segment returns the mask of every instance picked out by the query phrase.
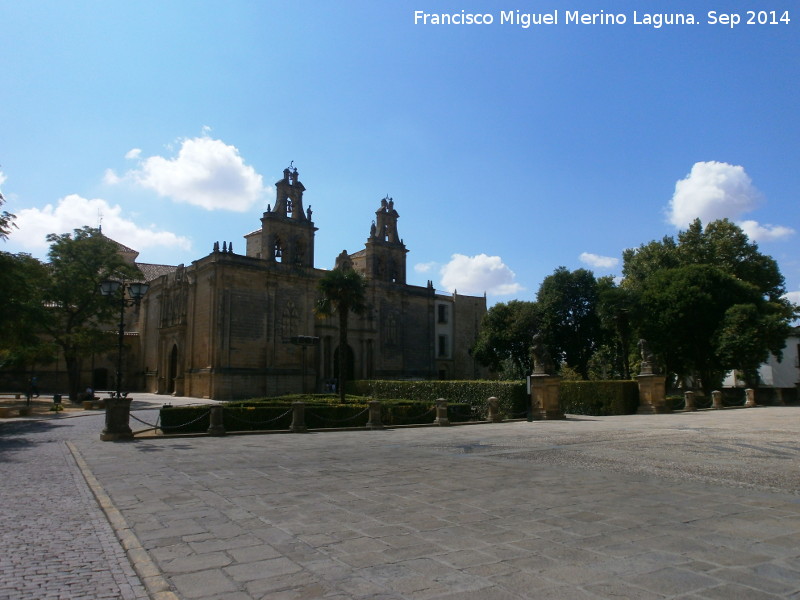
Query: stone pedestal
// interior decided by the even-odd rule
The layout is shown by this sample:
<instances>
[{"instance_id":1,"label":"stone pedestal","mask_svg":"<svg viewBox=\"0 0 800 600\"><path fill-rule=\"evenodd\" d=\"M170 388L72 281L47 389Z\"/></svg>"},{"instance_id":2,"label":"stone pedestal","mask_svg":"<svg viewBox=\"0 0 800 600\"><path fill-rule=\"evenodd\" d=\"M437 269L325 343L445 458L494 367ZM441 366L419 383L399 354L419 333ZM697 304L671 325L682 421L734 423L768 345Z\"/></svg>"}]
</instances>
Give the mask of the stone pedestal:
<instances>
[{"instance_id":1,"label":"stone pedestal","mask_svg":"<svg viewBox=\"0 0 800 600\"><path fill-rule=\"evenodd\" d=\"M488 420L492 423L498 423L503 421L502 416L500 413L500 400L496 397L490 397L488 400Z\"/></svg>"},{"instance_id":2,"label":"stone pedestal","mask_svg":"<svg viewBox=\"0 0 800 600\"><path fill-rule=\"evenodd\" d=\"M101 441L112 441L129 439L133 439L133 434L129 424L131 398L121 398L113 397L105 400L105 426L100 436Z\"/></svg>"},{"instance_id":3,"label":"stone pedestal","mask_svg":"<svg viewBox=\"0 0 800 600\"><path fill-rule=\"evenodd\" d=\"M695 403L695 392L691 391L688 391L684 393L685 402L685 406L684 410L688 412L695 411L697 410Z\"/></svg>"},{"instance_id":4,"label":"stone pedestal","mask_svg":"<svg viewBox=\"0 0 800 600\"><path fill-rule=\"evenodd\" d=\"M529 377L531 409L532 419L564 419L566 418L561 409L559 396L560 378L559 376L545 374L534 374Z\"/></svg>"},{"instance_id":5,"label":"stone pedestal","mask_svg":"<svg viewBox=\"0 0 800 600\"><path fill-rule=\"evenodd\" d=\"M225 435L225 431L223 419L223 405L211 405L210 410L209 427L207 431L208 435L220 436Z\"/></svg>"},{"instance_id":6,"label":"stone pedestal","mask_svg":"<svg viewBox=\"0 0 800 600\"><path fill-rule=\"evenodd\" d=\"M722 391L712 391L711 395L712 397L712 409L718 410L723 409L722 395Z\"/></svg>"},{"instance_id":7,"label":"stone pedestal","mask_svg":"<svg viewBox=\"0 0 800 600\"><path fill-rule=\"evenodd\" d=\"M436 399L436 417L433 424L437 424L441 426L449 426L450 424L448 416L448 404L446 400L442 398Z\"/></svg>"},{"instance_id":8,"label":"stone pedestal","mask_svg":"<svg viewBox=\"0 0 800 600\"><path fill-rule=\"evenodd\" d=\"M290 432L297 433L307 432L307 427L304 418L304 412L305 402L292 402L292 422L290 426Z\"/></svg>"},{"instance_id":9,"label":"stone pedestal","mask_svg":"<svg viewBox=\"0 0 800 600\"><path fill-rule=\"evenodd\" d=\"M642 374L638 376L639 396L639 403L638 414L666 414L672 412L672 408L667 404L665 392L665 376L650 374Z\"/></svg>"},{"instance_id":10,"label":"stone pedestal","mask_svg":"<svg viewBox=\"0 0 800 600\"><path fill-rule=\"evenodd\" d=\"M383 429L381 410L381 401L369 401L369 419L366 425L366 429L375 430Z\"/></svg>"},{"instance_id":11,"label":"stone pedestal","mask_svg":"<svg viewBox=\"0 0 800 600\"><path fill-rule=\"evenodd\" d=\"M755 407L756 405L755 394L755 390L749 388L745 390L746 400L744 407Z\"/></svg>"}]
</instances>

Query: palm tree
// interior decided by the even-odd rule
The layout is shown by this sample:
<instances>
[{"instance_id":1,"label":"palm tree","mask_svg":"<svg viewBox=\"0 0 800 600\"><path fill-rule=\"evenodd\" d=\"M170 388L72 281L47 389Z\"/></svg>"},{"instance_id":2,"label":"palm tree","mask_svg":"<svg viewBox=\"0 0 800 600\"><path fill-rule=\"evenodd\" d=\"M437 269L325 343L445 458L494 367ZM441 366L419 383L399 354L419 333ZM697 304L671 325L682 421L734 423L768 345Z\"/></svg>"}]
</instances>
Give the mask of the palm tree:
<instances>
[{"instance_id":1,"label":"palm tree","mask_svg":"<svg viewBox=\"0 0 800 600\"><path fill-rule=\"evenodd\" d=\"M363 276L351 268L338 267L324 274L318 284L318 289L322 296L315 307L315 313L321 317L330 317L337 313L339 321L339 346L338 369L339 373L338 388L340 401L344 403L345 393L347 337L348 331L348 319L350 311L361 316L366 310L366 282Z\"/></svg>"}]
</instances>

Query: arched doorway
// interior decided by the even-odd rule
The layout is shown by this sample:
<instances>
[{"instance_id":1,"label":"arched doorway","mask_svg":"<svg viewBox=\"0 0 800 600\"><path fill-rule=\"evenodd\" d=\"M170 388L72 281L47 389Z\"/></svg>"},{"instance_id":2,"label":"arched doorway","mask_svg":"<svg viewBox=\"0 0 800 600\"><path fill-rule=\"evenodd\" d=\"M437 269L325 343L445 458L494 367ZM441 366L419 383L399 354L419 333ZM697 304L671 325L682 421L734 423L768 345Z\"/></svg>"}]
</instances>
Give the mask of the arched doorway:
<instances>
[{"instance_id":1,"label":"arched doorway","mask_svg":"<svg viewBox=\"0 0 800 600\"><path fill-rule=\"evenodd\" d=\"M167 382L167 394L175 394L175 380L177 376L178 368L178 350L177 345L173 345L170 355Z\"/></svg>"}]
</instances>

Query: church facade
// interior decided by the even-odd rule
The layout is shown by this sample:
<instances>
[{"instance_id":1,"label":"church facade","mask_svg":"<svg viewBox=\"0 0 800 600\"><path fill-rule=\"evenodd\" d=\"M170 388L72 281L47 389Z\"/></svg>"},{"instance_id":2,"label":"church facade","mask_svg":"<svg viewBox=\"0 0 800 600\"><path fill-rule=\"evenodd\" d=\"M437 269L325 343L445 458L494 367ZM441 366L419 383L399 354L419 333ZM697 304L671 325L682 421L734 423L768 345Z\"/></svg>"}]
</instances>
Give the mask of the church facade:
<instances>
[{"instance_id":1,"label":"church facade","mask_svg":"<svg viewBox=\"0 0 800 600\"><path fill-rule=\"evenodd\" d=\"M486 297L436 293L431 281L424 287L406 284L406 247L398 232L398 213L389 197L380 202L363 249L351 254L343 252L335 261L349 264L366 277L368 310L361 316L351 315L347 348L338 348L338 319L321 319L314 314L318 281L326 271L315 268L314 242L316 229L310 209L304 209L304 187L295 168L287 168L276 185L276 203L263 213L260 229L245 235L246 254L235 254L231 243L214 244L212 252L189 265L157 270L138 313L140 380L147 392L219 399L231 399L299 392L317 392L331 389L338 377L338 352L345 352L349 379L474 379L488 375L469 354L486 310Z\"/></svg>"}]
</instances>

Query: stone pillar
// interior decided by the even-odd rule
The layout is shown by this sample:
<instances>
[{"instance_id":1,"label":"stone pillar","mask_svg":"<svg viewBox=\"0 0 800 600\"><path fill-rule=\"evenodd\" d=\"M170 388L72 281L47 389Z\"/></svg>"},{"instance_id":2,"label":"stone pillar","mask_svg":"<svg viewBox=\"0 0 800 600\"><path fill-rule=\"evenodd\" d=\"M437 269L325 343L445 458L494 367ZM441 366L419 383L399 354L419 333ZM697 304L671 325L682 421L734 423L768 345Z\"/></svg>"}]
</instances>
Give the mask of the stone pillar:
<instances>
[{"instance_id":1,"label":"stone pillar","mask_svg":"<svg viewBox=\"0 0 800 600\"><path fill-rule=\"evenodd\" d=\"M100 436L101 441L112 441L129 439L133 439L133 434L129 424L131 398L124 397L120 398L110 398L105 401L105 426Z\"/></svg>"},{"instance_id":2,"label":"stone pillar","mask_svg":"<svg viewBox=\"0 0 800 600\"><path fill-rule=\"evenodd\" d=\"M366 425L366 429L376 430L384 428L382 423L381 410L381 402L373 400L369 402L369 419Z\"/></svg>"},{"instance_id":3,"label":"stone pillar","mask_svg":"<svg viewBox=\"0 0 800 600\"><path fill-rule=\"evenodd\" d=\"M688 391L684 393L685 402L685 406L684 410L688 412L695 411L697 410L695 403L695 393L692 391Z\"/></svg>"},{"instance_id":4,"label":"stone pillar","mask_svg":"<svg viewBox=\"0 0 800 600\"><path fill-rule=\"evenodd\" d=\"M546 419L550 420L566 418L560 407L559 390L561 377L554 375L535 373L529 377L530 383L530 391L531 411L532 419Z\"/></svg>"},{"instance_id":5,"label":"stone pillar","mask_svg":"<svg viewBox=\"0 0 800 600\"><path fill-rule=\"evenodd\" d=\"M718 410L723 408L722 395L722 391L712 391L712 409L716 409Z\"/></svg>"},{"instance_id":6,"label":"stone pillar","mask_svg":"<svg viewBox=\"0 0 800 600\"><path fill-rule=\"evenodd\" d=\"M213 405L208 408L210 408L210 423L207 432L209 435L216 436L223 436L227 432L225 432L223 416L223 405Z\"/></svg>"},{"instance_id":7,"label":"stone pillar","mask_svg":"<svg viewBox=\"0 0 800 600\"><path fill-rule=\"evenodd\" d=\"M666 414L672 412L671 406L667 404L665 393L665 376L653 374L641 374L638 376L639 396L639 406L637 414Z\"/></svg>"},{"instance_id":8,"label":"stone pillar","mask_svg":"<svg viewBox=\"0 0 800 600\"><path fill-rule=\"evenodd\" d=\"M290 431L293 433L307 432L307 427L304 418L305 402L292 402L292 422L290 426Z\"/></svg>"},{"instance_id":9,"label":"stone pillar","mask_svg":"<svg viewBox=\"0 0 800 600\"><path fill-rule=\"evenodd\" d=\"M488 400L488 420L492 423L498 423L503 421L502 417L500 413L500 400L496 397L490 397Z\"/></svg>"},{"instance_id":10,"label":"stone pillar","mask_svg":"<svg viewBox=\"0 0 800 600\"><path fill-rule=\"evenodd\" d=\"M755 394L755 390L749 388L745 390L746 400L744 407L755 407L756 405Z\"/></svg>"},{"instance_id":11,"label":"stone pillar","mask_svg":"<svg viewBox=\"0 0 800 600\"><path fill-rule=\"evenodd\" d=\"M437 424L441 426L446 426L450 425L447 408L448 404L446 400L442 398L440 398L435 401L436 403L436 417L433 424Z\"/></svg>"}]
</instances>

